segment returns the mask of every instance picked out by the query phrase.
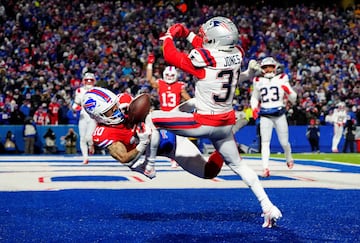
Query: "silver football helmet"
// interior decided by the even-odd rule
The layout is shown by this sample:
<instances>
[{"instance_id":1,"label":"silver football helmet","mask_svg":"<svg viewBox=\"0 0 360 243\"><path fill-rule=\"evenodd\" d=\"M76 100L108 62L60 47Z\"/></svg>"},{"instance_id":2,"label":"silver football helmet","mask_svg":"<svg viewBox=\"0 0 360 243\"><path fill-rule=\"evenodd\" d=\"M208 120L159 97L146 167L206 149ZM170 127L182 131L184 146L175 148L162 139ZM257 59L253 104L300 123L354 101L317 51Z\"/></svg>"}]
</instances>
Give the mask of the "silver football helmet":
<instances>
[{"instance_id":1,"label":"silver football helmet","mask_svg":"<svg viewBox=\"0 0 360 243\"><path fill-rule=\"evenodd\" d=\"M264 77L267 78L272 78L277 74L278 62L275 61L274 58L270 57L267 57L263 59L260 64L263 74ZM264 69L264 68L268 66L272 66L275 68L271 71L268 71Z\"/></svg>"},{"instance_id":2,"label":"silver football helmet","mask_svg":"<svg viewBox=\"0 0 360 243\"><path fill-rule=\"evenodd\" d=\"M95 75L92 73L88 72L83 76L82 81L84 85L87 90L91 89L95 85L96 81Z\"/></svg>"},{"instance_id":3,"label":"silver football helmet","mask_svg":"<svg viewBox=\"0 0 360 243\"><path fill-rule=\"evenodd\" d=\"M199 33L203 40L203 46L206 48L211 48L220 50L227 51L233 48L237 43L239 39L239 34L238 29L234 23L230 19L223 17L214 17L209 20L203 24L200 28Z\"/></svg>"},{"instance_id":4,"label":"silver football helmet","mask_svg":"<svg viewBox=\"0 0 360 243\"><path fill-rule=\"evenodd\" d=\"M176 82L177 78L177 71L175 67L173 66L167 66L163 72L163 78L166 83L171 84L175 82Z\"/></svg>"},{"instance_id":5,"label":"silver football helmet","mask_svg":"<svg viewBox=\"0 0 360 243\"><path fill-rule=\"evenodd\" d=\"M107 125L112 125L119 124L124 121L124 114L120 110L118 106L118 96L109 90L99 87L95 87L86 92L83 98L83 106L85 110L96 122ZM113 112L109 112L111 108Z\"/></svg>"}]
</instances>

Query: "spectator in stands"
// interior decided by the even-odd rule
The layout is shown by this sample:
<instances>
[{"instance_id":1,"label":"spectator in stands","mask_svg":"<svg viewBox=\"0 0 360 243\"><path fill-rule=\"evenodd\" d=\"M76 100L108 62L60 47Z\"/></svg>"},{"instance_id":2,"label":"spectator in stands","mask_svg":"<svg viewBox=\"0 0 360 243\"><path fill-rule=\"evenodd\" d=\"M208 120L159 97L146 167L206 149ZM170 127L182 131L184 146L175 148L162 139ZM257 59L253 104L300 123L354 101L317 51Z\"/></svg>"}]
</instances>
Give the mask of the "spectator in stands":
<instances>
[{"instance_id":1,"label":"spectator in stands","mask_svg":"<svg viewBox=\"0 0 360 243\"><path fill-rule=\"evenodd\" d=\"M59 121L58 123L61 124L69 124L69 123L68 119L67 114L69 110L69 106L63 99L59 99L59 101L58 101L60 106L59 109L58 113Z\"/></svg>"},{"instance_id":2,"label":"spectator in stands","mask_svg":"<svg viewBox=\"0 0 360 243\"><path fill-rule=\"evenodd\" d=\"M48 125L50 123L50 119L47 110L47 105L48 104L44 103L35 111L33 118L33 119L37 126L38 125Z\"/></svg>"},{"instance_id":3,"label":"spectator in stands","mask_svg":"<svg viewBox=\"0 0 360 243\"><path fill-rule=\"evenodd\" d=\"M67 117L68 124L72 124L77 125L79 123L80 111L78 111L72 110L69 106L69 108L66 115Z\"/></svg>"},{"instance_id":4,"label":"spectator in stands","mask_svg":"<svg viewBox=\"0 0 360 243\"><path fill-rule=\"evenodd\" d=\"M35 144L37 136L37 130L36 125L34 121L31 117L29 117L25 119L25 123L23 128L24 146L24 153L27 154L34 154Z\"/></svg>"},{"instance_id":5,"label":"spectator in stands","mask_svg":"<svg viewBox=\"0 0 360 243\"><path fill-rule=\"evenodd\" d=\"M59 123L59 113L60 105L56 97L52 97L54 98L51 98L51 102L49 104L49 109L48 111L50 122L49 124L54 125L58 125Z\"/></svg>"},{"instance_id":6,"label":"spectator in stands","mask_svg":"<svg viewBox=\"0 0 360 243\"><path fill-rule=\"evenodd\" d=\"M360 41L358 37L359 23L356 19L357 13L350 8L346 10L336 6L318 6L318 2L306 7L306 3L296 5L292 2L287 2L287 7L275 7L260 1L249 7L245 2L229 1L224 4L215 5L210 1L200 1L196 7L180 13L177 8L169 8L154 1L146 3L139 1L132 2L128 1L87 1L87 5L75 0L70 7L66 1L40 0L33 4L24 4L24 1L2 1L6 10L16 9L18 14L8 15L2 19L2 28L3 40L0 45L0 93L2 97L8 91L12 91L15 102L20 106L23 99L30 99L34 111L43 103L42 96L49 89L53 95L59 91L56 87L66 87L69 96L73 98L73 92L81 83L82 74L90 70L96 71L104 82L113 81L113 85L122 91L128 87L133 95L140 89L138 80L144 79L144 69L146 62L146 53L153 51L159 60L159 64L154 70L163 68L158 37L162 35L169 22L189 22L189 29L195 29L198 22L215 14L224 15L231 13L240 31L240 40L246 56L252 59L261 59L265 56L273 56L284 65L284 72L290 76L298 96L306 92L312 91L310 96L314 103L321 102L316 110L323 112L322 107L334 98L334 94L339 93L343 99L353 99L354 105L359 106L360 83L359 79L360 63L360 54L357 50ZM296 125L308 125L304 107L297 106L299 113L295 109L290 123ZM93 18L102 14L103 9L107 10L113 21ZM237 100L249 100L249 94L242 89ZM195 80L186 75L180 79L190 84ZM185 47L186 40L177 40L181 48ZM193 85L187 85L188 92L192 97ZM66 97L62 97L66 103L71 103ZM4 103L5 96L0 98L0 103ZM55 11L47 11L51 7L55 7ZM27 13L31 13L31 18L27 18ZM29 36L29 31L37 34ZM329 30L323 35L323 29ZM70 22L73 28L68 28Z\"/></svg>"},{"instance_id":7,"label":"spectator in stands","mask_svg":"<svg viewBox=\"0 0 360 243\"><path fill-rule=\"evenodd\" d=\"M30 117L32 112L31 107L32 109L31 105L31 101L28 99L24 99L23 102L20 107L20 110L24 116L25 117Z\"/></svg>"}]
</instances>

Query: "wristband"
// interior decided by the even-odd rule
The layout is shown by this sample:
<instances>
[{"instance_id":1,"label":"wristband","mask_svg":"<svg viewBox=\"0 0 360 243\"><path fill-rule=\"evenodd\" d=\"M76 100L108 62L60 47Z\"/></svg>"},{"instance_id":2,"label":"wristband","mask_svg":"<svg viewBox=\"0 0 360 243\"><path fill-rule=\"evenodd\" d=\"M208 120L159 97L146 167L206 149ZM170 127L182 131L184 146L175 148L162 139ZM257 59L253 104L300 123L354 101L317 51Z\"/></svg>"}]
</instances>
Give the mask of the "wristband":
<instances>
[{"instance_id":1,"label":"wristband","mask_svg":"<svg viewBox=\"0 0 360 243\"><path fill-rule=\"evenodd\" d=\"M153 68L153 64L152 63L148 63L147 65L147 69L148 69L152 70Z\"/></svg>"}]
</instances>

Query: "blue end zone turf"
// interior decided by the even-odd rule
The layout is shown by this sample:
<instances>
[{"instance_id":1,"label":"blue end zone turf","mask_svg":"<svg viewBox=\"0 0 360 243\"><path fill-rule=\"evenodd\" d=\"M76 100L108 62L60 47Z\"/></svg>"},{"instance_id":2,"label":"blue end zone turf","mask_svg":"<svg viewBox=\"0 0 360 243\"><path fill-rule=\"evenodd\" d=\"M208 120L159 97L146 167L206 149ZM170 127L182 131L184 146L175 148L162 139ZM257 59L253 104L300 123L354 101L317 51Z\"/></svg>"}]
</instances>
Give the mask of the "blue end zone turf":
<instances>
[{"instance_id":1,"label":"blue end zone turf","mask_svg":"<svg viewBox=\"0 0 360 243\"><path fill-rule=\"evenodd\" d=\"M298 189L271 189L267 190L273 201L282 209L283 217L278 223L279 227L272 229L261 229L262 219L259 213L259 207L254 196L248 189L199 189L165 190L72 190L45 192L1 192L0 238L2 242L155 242L341 242L360 242L360 223L359 190Z\"/></svg>"},{"instance_id":2,"label":"blue end zone turf","mask_svg":"<svg viewBox=\"0 0 360 243\"><path fill-rule=\"evenodd\" d=\"M0 217L0 243L43 242L85 242L119 242L123 243L144 242L150 243L167 242L200 242L227 242L360 242L360 182L359 178L360 166L354 166L337 163L327 163L311 161L297 161L294 170L288 170L285 164L277 163L278 169L271 177L265 179L260 177L270 198L282 211L283 217L278 222L278 227L271 229L262 229L261 207L250 189L235 185L246 185L227 168L224 174L219 176L219 180L194 181L180 169L173 170L167 162L159 166L158 177L153 180L140 180L141 175L115 163L113 159L99 160L83 166L80 161L55 161L45 158L34 159L26 162L12 161L16 157L2 157L0 164ZM166 188L157 189L157 181L163 183ZM181 188L171 187L173 182L180 183ZM212 186L204 189L201 183ZM25 156L17 159L25 161ZM319 188L311 188L312 184Z\"/></svg>"}]
</instances>

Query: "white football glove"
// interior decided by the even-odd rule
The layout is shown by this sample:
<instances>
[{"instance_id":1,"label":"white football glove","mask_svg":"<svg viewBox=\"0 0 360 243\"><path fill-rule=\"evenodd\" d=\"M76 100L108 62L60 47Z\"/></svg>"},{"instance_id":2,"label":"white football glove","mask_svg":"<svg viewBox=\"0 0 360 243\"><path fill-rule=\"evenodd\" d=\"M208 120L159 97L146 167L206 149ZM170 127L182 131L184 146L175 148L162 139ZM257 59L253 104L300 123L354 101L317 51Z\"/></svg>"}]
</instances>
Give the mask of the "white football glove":
<instances>
[{"instance_id":1,"label":"white football glove","mask_svg":"<svg viewBox=\"0 0 360 243\"><path fill-rule=\"evenodd\" d=\"M139 142L136 148L140 153L144 152L146 148L150 141L150 137L152 132L150 127L145 124L146 123L142 123L136 127L136 132L139 139Z\"/></svg>"},{"instance_id":2,"label":"white football glove","mask_svg":"<svg viewBox=\"0 0 360 243\"><path fill-rule=\"evenodd\" d=\"M248 70L249 68L250 72L256 73L257 72L262 72L261 66L260 65L257 61L253 60L250 60L248 66Z\"/></svg>"}]
</instances>

